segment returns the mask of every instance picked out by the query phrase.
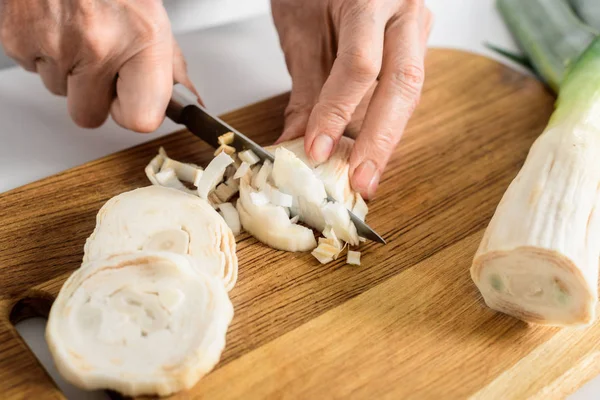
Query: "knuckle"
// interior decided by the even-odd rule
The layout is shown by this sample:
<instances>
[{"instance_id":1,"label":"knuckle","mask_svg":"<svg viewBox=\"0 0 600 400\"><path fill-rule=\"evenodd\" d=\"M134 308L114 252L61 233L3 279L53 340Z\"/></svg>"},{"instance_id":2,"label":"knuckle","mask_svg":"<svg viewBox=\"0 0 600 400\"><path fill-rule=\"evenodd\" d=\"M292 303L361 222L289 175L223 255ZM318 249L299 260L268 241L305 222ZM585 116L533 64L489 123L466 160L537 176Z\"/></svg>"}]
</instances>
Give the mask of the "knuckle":
<instances>
[{"instance_id":1,"label":"knuckle","mask_svg":"<svg viewBox=\"0 0 600 400\"><path fill-rule=\"evenodd\" d=\"M361 8L366 11L369 10L375 10L381 3L381 1L377 0L361 0Z\"/></svg>"},{"instance_id":2,"label":"knuckle","mask_svg":"<svg viewBox=\"0 0 600 400\"><path fill-rule=\"evenodd\" d=\"M371 152L379 157L383 157L393 151L397 145L398 139L392 129L385 129L378 134L373 137L370 144Z\"/></svg>"},{"instance_id":3,"label":"knuckle","mask_svg":"<svg viewBox=\"0 0 600 400\"><path fill-rule=\"evenodd\" d=\"M377 9L382 3L380 0L359 0L355 1L343 2L342 6L344 7L342 11L349 19L353 20L361 18L366 15L373 16Z\"/></svg>"},{"instance_id":4,"label":"knuckle","mask_svg":"<svg viewBox=\"0 0 600 400\"><path fill-rule=\"evenodd\" d=\"M167 15L162 6L154 8L149 12L136 18L135 23L135 29L134 27L136 38L143 43L153 43L166 37L170 37L170 22Z\"/></svg>"},{"instance_id":5,"label":"knuckle","mask_svg":"<svg viewBox=\"0 0 600 400\"><path fill-rule=\"evenodd\" d=\"M369 49L359 49L357 50L351 50L345 53L344 54L344 58L345 66L355 80L363 82L369 82L376 79L381 67L381 62L373 58L369 52Z\"/></svg>"},{"instance_id":6,"label":"knuckle","mask_svg":"<svg viewBox=\"0 0 600 400\"><path fill-rule=\"evenodd\" d=\"M425 78L424 68L417 63L407 63L402 65L393 71L391 71L388 78L388 82L392 85L407 98L412 98L416 104L419 100L420 95Z\"/></svg>"},{"instance_id":7,"label":"knuckle","mask_svg":"<svg viewBox=\"0 0 600 400\"><path fill-rule=\"evenodd\" d=\"M396 79L401 79L408 86L415 89L420 90L423 85L425 78L424 68L416 63L410 63L403 66L398 70L397 74Z\"/></svg>"},{"instance_id":8,"label":"knuckle","mask_svg":"<svg viewBox=\"0 0 600 400\"><path fill-rule=\"evenodd\" d=\"M140 20L137 24L136 29L136 37L139 42L144 43L150 43L155 42L159 34L159 30L156 24L149 21L144 20Z\"/></svg>"},{"instance_id":9,"label":"knuckle","mask_svg":"<svg viewBox=\"0 0 600 400\"><path fill-rule=\"evenodd\" d=\"M73 15L73 22L68 28L69 34L73 36L73 43L77 44L78 50L86 61L97 61L106 57L110 43L116 31L114 23L110 23L110 17L107 19L103 14L98 12L90 5L82 5Z\"/></svg>"},{"instance_id":10,"label":"knuckle","mask_svg":"<svg viewBox=\"0 0 600 400\"><path fill-rule=\"evenodd\" d=\"M139 133L149 133L153 132L161 126L163 119L161 115L155 114L149 114L145 115L137 114L133 114L135 115L130 115L126 124L126 128Z\"/></svg>"},{"instance_id":11,"label":"knuckle","mask_svg":"<svg viewBox=\"0 0 600 400\"><path fill-rule=\"evenodd\" d=\"M420 11L423 8L424 4L424 0L404 0L405 12L411 13L415 13Z\"/></svg>"},{"instance_id":12,"label":"knuckle","mask_svg":"<svg viewBox=\"0 0 600 400\"><path fill-rule=\"evenodd\" d=\"M98 62L112 58L124 50L122 45L123 37L133 45L129 47L140 49L156 41L171 37L170 30L170 23L162 5L149 5L142 14L139 10L132 8L127 12L127 23L121 26L126 30L115 30L114 24L107 23L106 19L90 11L79 13L76 34L81 38L82 51L90 61ZM118 16L109 16L110 20ZM150 2L153 4L158 2Z\"/></svg>"},{"instance_id":13,"label":"knuckle","mask_svg":"<svg viewBox=\"0 0 600 400\"><path fill-rule=\"evenodd\" d=\"M331 123L335 126L346 126L350 122L352 115L352 111L349 107L339 103L330 103L328 104L319 104L316 106L320 109L319 115L323 117L322 119Z\"/></svg>"},{"instance_id":14,"label":"knuckle","mask_svg":"<svg viewBox=\"0 0 600 400\"><path fill-rule=\"evenodd\" d=\"M96 22L92 22L80 33L81 39L82 49L90 60L95 61L104 60L111 54L113 45L111 38L112 35L109 27L104 26Z\"/></svg>"},{"instance_id":15,"label":"knuckle","mask_svg":"<svg viewBox=\"0 0 600 400\"><path fill-rule=\"evenodd\" d=\"M41 52L40 58L45 62L53 62L60 63L62 56L60 45L61 40L59 34L53 32L47 31L39 34L40 54Z\"/></svg>"},{"instance_id":16,"label":"knuckle","mask_svg":"<svg viewBox=\"0 0 600 400\"><path fill-rule=\"evenodd\" d=\"M288 118L294 115L310 115L310 111L311 111L310 107L305 105L295 104L290 103L285 109L284 116L284 118Z\"/></svg>"},{"instance_id":17,"label":"knuckle","mask_svg":"<svg viewBox=\"0 0 600 400\"><path fill-rule=\"evenodd\" d=\"M93 61L97 61L105 59L109 52L106 43L100 38L91 36L86 34L86 36L83 41L86 54L89 59Z\"/></svg>"},{"instance_id":18,"label":"knuckle","mask_svg":"<svg viewBox=\"0 0 600 400\"><path fill-rule=\"evenodd\" d=\"M290 102L286 108L284 113L284 117L286 118L292 115L305 115L310 114L311 110L311 107L307 104L298 102L294 102L290 101Z\"/></svg>"}]
</instances>

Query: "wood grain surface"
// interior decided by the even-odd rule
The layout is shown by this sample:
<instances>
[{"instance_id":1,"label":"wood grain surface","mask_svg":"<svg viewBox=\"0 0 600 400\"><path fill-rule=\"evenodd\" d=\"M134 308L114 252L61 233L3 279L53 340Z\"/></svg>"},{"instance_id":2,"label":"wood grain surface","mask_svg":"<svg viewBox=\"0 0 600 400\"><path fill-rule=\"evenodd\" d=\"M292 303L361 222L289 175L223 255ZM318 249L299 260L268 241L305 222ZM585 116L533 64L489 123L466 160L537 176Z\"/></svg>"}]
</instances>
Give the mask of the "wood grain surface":
<instances>
[{"instance_id":1,"label":"wood grain surface","mask_svg":"<svg viewBox=\"0 0 600 400\"><path fill-rule=\"evenodd\" d=\"M309 254L286 253L270 249L244 234L238 239L239 282L231 294L236 313L227 337L227 346L219 366L190 392L180 393L177 398L239 399L272 398L308 399L337 398L491 399L562 398L600 371L600 328L597 324L586 330L561 330L531 326L486 308L469 275L469 266L483 232L507 186L520 168L534 139L541 133L551 112L554 99L538 82L483 57L452 50L432 49L427 56L426 82L422 100L383 178L377 199L371 203L368 222L389 241L385 246L367 242L362 248L362 267L345 266L343 260L322 266ZM61 394L12 326L14 322L35 315L45 315L66 277L79 266L85 239L93 230L97 210L113 195L148 184L143 169L161 144L173 158L205 165L214 151L186 132L179 132L0 195L0 392L5 399L63 398ZM282 129L282 116L288 97L284 95L224 116L229 123L264 144L270 144Z\"/></svg>"}]
</instances>

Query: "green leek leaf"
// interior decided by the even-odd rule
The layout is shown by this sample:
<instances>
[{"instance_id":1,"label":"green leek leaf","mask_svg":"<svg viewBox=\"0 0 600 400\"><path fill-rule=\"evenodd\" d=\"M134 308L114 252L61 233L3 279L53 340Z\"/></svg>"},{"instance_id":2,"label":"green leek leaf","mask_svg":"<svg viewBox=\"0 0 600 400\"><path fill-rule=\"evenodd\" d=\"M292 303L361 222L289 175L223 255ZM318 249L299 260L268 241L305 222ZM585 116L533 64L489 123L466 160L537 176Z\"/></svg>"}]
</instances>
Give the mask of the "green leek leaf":
<instances>
[{"instance_id":1,"label":"green leek leaf","mask_svg":"<svg viewBox=\"0 0 600 400\"><path fill-rule=\"evenodd\" d=\"M511 32L537 72L552 89L557 92L563 79L565 72L574 60L578 58L587 48L597 35L596 31L580 21L566 0L497 0L497 6L506 24Z\"/></svg>"},{"instance_id":2,"label":"green leek leaf","mask_svg":"<svg viewBox=\"0 0 600 400\"><path fill-rule=\"evenodd\" d=\"M575 12L579 17L584 22L598 31L600 31L600 0L570 0L570 3Z\"/></svg>"}]
</instances>

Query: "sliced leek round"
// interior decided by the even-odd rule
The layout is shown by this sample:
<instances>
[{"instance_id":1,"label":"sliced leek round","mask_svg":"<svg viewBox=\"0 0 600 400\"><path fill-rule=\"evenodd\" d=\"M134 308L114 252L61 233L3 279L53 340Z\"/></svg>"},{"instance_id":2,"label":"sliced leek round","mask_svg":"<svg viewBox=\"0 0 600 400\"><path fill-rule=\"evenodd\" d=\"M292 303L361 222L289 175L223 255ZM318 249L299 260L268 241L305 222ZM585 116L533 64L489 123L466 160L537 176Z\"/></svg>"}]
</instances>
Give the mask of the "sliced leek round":
<instances>
[{"instance_id":1,"label":"sliced leek round","mask_svg":"<svg viewBox=\"0 0 600 400\"><path fill-rule=\"evenodd\" d=\"M235 239L233 233L219 214L204 200L196 196L174 189L157 186L150 186L123 193L109 200L98 213L95 230L87 240L84 249L84 262L105 258L110 255L139 251L169 251L192 256L208 270L222 279L227 290L231 290L236 283L238 271Z\"/></svg>"},{"instance_id":2,"label":"sliced leek round","mask_svg":"<svg viewBox=\"0 0 600 400\"><path fill-rule=\"evenodd\" d=\"M57 368L63 377L73 384L86 390L111 389L128 396L153 395L167 395L193 387L202 376L211 371L218 362L225 345L226 332L233 316L233 307L220 280L199 266L192 257L166 252L137 252L88 262L73 273L63 286L51 310L46 330L46 339Z\"/></svg>"},{"instance_id":3,"label":"sliced leek round","mask_svg":"<svg viewBox=\"0 0 600 400\"><path fill-rule=\"evenodd\" d=\"M572 126L559 126L542 134L532 147L523 167L504 195L485 233L471 268L471 276L489 307L511 315L528 322L560 326L590 324L594 318L597 293L600 226L600 198L597 191L600 184L600 168L587 166L586 160L600 159L599 130L586 134ZM589 140L598 143L591 147L583 143Z\"/></svg>"}]
</instances>

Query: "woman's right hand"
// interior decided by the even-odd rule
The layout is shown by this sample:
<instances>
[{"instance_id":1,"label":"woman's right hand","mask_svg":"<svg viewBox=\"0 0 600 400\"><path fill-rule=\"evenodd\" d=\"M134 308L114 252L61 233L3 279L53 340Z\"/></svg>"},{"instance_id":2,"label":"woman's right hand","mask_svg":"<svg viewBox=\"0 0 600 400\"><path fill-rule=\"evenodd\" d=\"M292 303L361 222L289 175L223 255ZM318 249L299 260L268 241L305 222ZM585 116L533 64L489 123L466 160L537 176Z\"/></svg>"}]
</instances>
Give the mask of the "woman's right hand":
<instances>
[{"instance_id":1,"label":"woman's right hand","mask_svg":"<svg viewBox=\"0 0 600 400\"><path fill-rule=\"evenodd\" d=\"M50 92L67 97L70 116L80 127L93 128L102 125L110 113L116 122L125 128L138 132L152 132L162 123L171 94L174 81L183 84L195 92L187 74L185 61L178 46L173 37L168 17L161 0L0 0L0 43L8 55L29 71L38 73Z\"/></svg>"}]
</instances>

